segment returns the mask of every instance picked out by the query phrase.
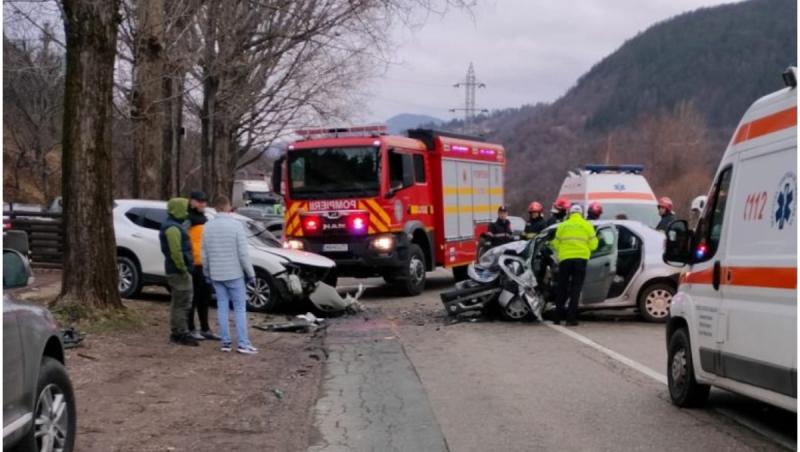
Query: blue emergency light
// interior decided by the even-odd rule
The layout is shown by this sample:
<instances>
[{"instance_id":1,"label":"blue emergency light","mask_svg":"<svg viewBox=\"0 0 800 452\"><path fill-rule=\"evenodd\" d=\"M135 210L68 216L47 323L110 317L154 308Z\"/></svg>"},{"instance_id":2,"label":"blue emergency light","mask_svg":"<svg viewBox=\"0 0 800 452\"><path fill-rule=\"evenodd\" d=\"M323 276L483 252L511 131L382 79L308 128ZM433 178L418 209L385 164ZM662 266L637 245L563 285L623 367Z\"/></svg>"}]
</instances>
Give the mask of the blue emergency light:
<instances>
[{"instance_id":1,"label":"blue emergency light","mask_svg":"<svg viewBox=\"0 0 800 452\"><path fill-rule=\"evenodd\" d=\"M643 171L644 167L643 165L636 165L632 164L618 165L590 164L586 164L584 169L592 173L613 172L639 174Z\"/></svg>"}]
</instances>

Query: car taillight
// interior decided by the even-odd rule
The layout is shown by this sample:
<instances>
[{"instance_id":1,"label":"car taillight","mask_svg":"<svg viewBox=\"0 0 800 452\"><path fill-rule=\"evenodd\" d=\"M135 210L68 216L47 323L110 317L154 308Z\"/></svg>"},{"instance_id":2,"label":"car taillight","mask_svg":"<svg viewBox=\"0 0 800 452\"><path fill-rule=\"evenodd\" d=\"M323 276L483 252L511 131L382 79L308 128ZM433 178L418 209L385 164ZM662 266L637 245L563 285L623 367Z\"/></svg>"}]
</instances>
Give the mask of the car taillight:
<instances>
[{"instance_id":1,"label":"car taillight","mask_svg":"<svg viewBox=\"0 0 800 452\"><path fill-rule=\"evenodd\" d=\"M368 226L368 218L366 214L351 214L348 218L348 229L351 233L358 234L362 234L367 232Z\"/></svg>"},{"instance_id":2,"label":"car taillight","mask_svg":"<svg viewBox=\"0 0 800 452\"><path fill-rule=\"evenodd\" d=\"M319 216L315 215L309 215L303 217L302 222L302 226L304 233L309 234L318 233L321 229L321 220Z\"/></svg>"}]
</instances>

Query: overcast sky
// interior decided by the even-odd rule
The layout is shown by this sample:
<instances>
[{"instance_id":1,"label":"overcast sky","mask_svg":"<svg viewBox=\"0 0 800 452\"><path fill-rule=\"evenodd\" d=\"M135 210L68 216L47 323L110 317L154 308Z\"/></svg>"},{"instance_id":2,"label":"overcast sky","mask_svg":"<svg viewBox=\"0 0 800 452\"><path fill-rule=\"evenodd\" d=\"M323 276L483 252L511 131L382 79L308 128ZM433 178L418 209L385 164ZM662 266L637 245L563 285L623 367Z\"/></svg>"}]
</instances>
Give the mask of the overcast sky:
<instances>
[{"instance_id":1,"label":"overcast sky","mask_svg":"<svg viewBox=\"0 0 800 452\"><path fill-rule=\"evenodd\" d=\"M398 62L368 87L367 111L359 121L382 122L398 113L426 114L447 120L455 118L457 113L448 112L449 108L464 106L464 89L453 88L453 84L463 80L470 62L474 63L477 79L487 85L476 93L478 107L497 109L558 99L583 74L602 58L615 50L627 40L656 23L681 13L704 7L733 2L712 0L479 0L472 16L459 10L451 11L443 17L431 16L423 27L411 32L405 30L397 32L394 38L398 45L394 58Z\"/></svg>"}]
</instances>

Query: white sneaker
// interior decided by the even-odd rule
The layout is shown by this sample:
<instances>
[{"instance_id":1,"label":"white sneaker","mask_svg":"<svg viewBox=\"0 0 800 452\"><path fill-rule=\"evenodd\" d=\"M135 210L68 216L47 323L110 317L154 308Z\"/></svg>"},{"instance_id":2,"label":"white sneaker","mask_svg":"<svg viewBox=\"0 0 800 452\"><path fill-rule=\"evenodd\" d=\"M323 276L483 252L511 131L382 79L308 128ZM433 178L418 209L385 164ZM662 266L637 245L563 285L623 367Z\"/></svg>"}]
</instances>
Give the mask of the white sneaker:
<instances>
[{"instance_id":1,"label":"white sneaker","mask_svg":"<svg viewBox=\"0 0 800 452\"><path fill-rule=\"evenodd\" d=\"M220 349L223 352L231 352L232 349L230 344L223 344Z\"/></svg>"},{"instance_id":2,"label":"white sneaker","mask_svg":"<svg viewBox=\"0 0 800 452\"><path fill-rule=\"evenodd\" d=\"M201 335L199 331L195 330L196 331L191 331L189 334L192 338L198 341L201 341L207 339L202 335Z\"/></svg>"},{"instance_id":3,"label":"white sneaker","mask_svg":"<svg viewBox=\"0 0 800 452\"><path fill-rule=\"evenodd\" d=\"M252 346L253 345L249 345L245 347L241 347L241 346L237 348L237 352L239 353L251 355L256 354L258 353L258 349Z\"/></svg>"}]
</instances>

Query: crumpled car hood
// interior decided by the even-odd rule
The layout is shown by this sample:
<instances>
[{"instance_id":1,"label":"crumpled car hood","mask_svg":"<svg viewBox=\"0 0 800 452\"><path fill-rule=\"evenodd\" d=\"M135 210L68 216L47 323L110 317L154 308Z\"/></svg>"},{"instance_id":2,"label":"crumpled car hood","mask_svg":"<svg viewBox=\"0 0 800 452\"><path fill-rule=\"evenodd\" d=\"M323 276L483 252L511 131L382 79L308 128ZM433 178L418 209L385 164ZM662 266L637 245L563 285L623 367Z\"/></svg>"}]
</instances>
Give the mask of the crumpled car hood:
<instances>
[{"instance_id":1,"label":"crumpled car hood","mask_svg":"<svg viewBox=\"0 0 800 452\"><path fill-rule=\"evenodd\" d=\"M272 255L277 256L294 263L301 265L305 265L323 268L332 268L335 266L335 262L330 259L323 256L305 251L291 249L279 248L264 246L257 246L258 249Z\"/></svg>"}]
</instances>

